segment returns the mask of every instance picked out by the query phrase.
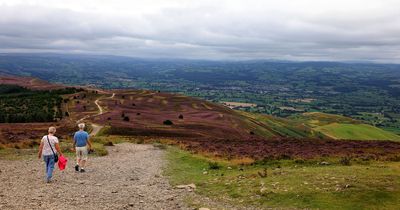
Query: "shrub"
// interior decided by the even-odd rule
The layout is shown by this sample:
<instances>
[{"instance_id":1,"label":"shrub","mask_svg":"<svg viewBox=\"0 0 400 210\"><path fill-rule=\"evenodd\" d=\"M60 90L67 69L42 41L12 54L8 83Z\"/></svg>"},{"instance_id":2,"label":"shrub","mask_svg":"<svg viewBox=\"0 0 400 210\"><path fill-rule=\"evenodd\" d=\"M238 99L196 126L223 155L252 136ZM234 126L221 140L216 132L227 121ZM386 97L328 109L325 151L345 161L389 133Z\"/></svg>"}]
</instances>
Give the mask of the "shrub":
<instances>
[{"instance_id":1,"label":"shrub","mask_svg":"<svg viewBox=\"0 0 400 210\"><path fill-rule=\"evenodd\" d=\"M216 162L209 162L209 169L212 170L217 170L221 168L221 166Z\"/></svg>"},{"instance_id":2,"label":"shrub","mask_svg":"<svg viewBox=\"0 0 400 210\"><path fill-rule=\"evenodd\" d=\"M94 153L99 156L105 156L109 153L108 152L105 148L99 148L95 150L94 149Z\"/></svg>"},{"instance_id":3,"label":"shrub","mask_svg":"<svg viewBox=\"0 0 400 210\"><path fill-rule=\"evenodd\" d=\"M178 118L181 119L183 119L183 115L181 113Z\"/></svg>"},{"instance_id":4,"label":"shrub","mask_svg":"<svg viewBox=\"0 0 400 210\"><path fill-rule=\"evenodd\" d=\"M122 119L123 118L125 117L125 113L122 112L121 115Z\"/></svg>"},{"instance_id":5,"label":"shrub","mask_svg":"<svg viewBox=\"0 0 400 210\"><path fill-rule=\"evenodd\" d=\"M130 121L129 117L127 116L126 116L122 119L125 121Z\"/></svg>"},{"instance_id":6,"label":"shrub","mask_svg":"<svg viewBox=\"0 0 400 210\"><path fill-rule=\"evenodd\" d=\"M136 104L134 103L132 103L132 106L136 106Z\"/></svg>"},{"instance_id":7,"label":"shrub","mask_svg":"<svg viewBox=\"0 0 400 210\"><path fill-rule=\"evenodd\" d=\"M305 160L303 159L295 159L294 162L298 164L304 164L305 162Z\"/></svg>"},{"instance_id":8,"label":"shrub","mask_svg":"<svg viewBox=\"0 0 400 210\"><path fill-rule=\"evenodd\" d=\"M142 114L141 113L137 113L138 116Z\"/></svg>"},{"instance_id":9,"label":"shrub","mask_svg":"<svg viewBox=\"0 0 400 210\"><path fill-rule=\"evenodd\" d=\"M173 122L170 120L166 120L162 123L165 125L173 125Z\"/></svg>"},{"instance_id":10,"label":"shrub","mask_svg":"<svg viewBox=\"0 0 400 210\"><path fill-rule=\"evenodd\" d=\"M339 162L340 162L341 165L350 166L351 164L351 158L349 157L342 157Z\"/></svg>"},{"instance_id":11,"label":"shrub","mask_svg":"<svg viewBox=\"0 0 400 210\"><path fill-rule=\"evenodd\" d=\"M68 117L69 117L69 112L65 112L65 116Z\"/></svg>"},{"instance_id":12,"label":"shrub","mask_svg":"<svg viewBox=\"0 0 400 210\"><path fill-rule=\"evenodd\" d=\"M256 134L252 131L248 132L251 134L249 135L253 135Z\"/></svg>"},{"instance_id":13,"label":"shrub","mask_svg":"<svg viewBox=\"0 0 400 210\"><path fill-rule=\"evenodd\" d=\"M105 146L114 146L113 142L109 141L103 144Z\"/></svg>"},{"instance_id":14,"label":"shrub","mask_svg":"<svg viewBox=\"0 0 400 210\"><path fill-rule=\"evenodd\" d=\"M111 117L108 117L107 120L111 120Z\"/></svg>"},{"instance_id":15,"label":"shrub","mask_svg":"<svg viewBox=\"0 0 400 210\"><path fill-rule=\"evenodd\" d=\"M289 154L282 154L277 158L280 159L287 160L291 160L292 158L293 157Z\"/></svg>"},{"instance_id":16,"label":"shrub","mask_svg":"<svg viewBox=\"0 0 400 210\"><path fill-rule=\"evenodd\" d=\"M167 146L163 144L159 143L154 143L153 146L161 150L163 150L167 149Z\"/></svg>"},{"instance_id":17,"label":"shrub","mask_svg":"<svg viewBox=\"0 0 400 210\"><path fill-rule=\"evenodd\" d=\"M37 141L33 140L29 142L29 147L32 147L30 148L40 145Z\"/></svg>"}]
</instances>

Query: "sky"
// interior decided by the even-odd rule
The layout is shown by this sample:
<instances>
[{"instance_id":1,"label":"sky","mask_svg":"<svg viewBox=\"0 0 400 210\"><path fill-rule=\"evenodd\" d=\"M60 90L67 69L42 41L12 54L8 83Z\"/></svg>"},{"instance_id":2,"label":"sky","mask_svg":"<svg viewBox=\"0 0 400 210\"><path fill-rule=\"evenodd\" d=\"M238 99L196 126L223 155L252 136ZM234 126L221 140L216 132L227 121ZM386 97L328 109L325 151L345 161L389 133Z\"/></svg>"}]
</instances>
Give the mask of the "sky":
<instances>
[{"instance_id":1,"label":"sky","mask_svg":"<svg viewBox=\"0 0 400 210\"><path fill-rule=\"evenodd\" d=\"M176 58L222 60L247 60L258 59L314 61L324 60L333 61L359 61L393 63L400 63L400 0L227 0L67 0L0 0L0 53L36 52L43 53L81 53L153 58Z\"/></svg>"}]
</instances>

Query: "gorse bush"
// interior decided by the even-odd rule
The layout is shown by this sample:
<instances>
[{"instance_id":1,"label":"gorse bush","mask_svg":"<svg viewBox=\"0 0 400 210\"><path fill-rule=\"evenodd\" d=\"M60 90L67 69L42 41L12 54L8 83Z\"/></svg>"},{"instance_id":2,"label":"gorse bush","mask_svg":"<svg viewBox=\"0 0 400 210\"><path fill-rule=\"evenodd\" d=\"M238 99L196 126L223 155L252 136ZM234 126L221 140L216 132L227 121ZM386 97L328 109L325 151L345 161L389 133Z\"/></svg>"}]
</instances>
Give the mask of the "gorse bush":
<instances>
[{"instance_id":1,"label":"gorse bush","mask_svg":"<svg viewBox=\"0 0 400 210\"><path fill-rule=\"evenodd\" d=\"M348 166L352 165L351 164L351 158L349 157L342 157L339 161L341 165Z\"/></svg>"},{"instance_id":2,"label":"gorse bush","mask_svg":"<svg viewBox=\"0 0 400 210\"><path fill-rule=\"evenodd\" d=\"M221 168L221 165L216 162L209 162L209 169L212 170L217 170Z\"/></svg>"},{"instance_id":3,"label":"gorse bush","mask_svg":"<svg viewBox=\"0 0 400 210\"><path fill-rule=\"evenodd\" d=\"M162 123L165 125L173 125L173 122L170 120L166 120Z\"/></svg>"}]
</instances>

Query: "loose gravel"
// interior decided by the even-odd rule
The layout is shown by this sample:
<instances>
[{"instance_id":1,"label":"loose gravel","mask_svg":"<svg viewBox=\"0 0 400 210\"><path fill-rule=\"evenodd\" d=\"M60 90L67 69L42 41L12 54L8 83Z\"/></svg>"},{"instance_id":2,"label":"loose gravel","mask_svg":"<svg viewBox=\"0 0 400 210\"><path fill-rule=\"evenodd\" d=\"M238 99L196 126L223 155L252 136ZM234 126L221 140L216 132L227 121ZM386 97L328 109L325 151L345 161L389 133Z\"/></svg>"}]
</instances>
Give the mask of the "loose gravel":
<instances>
[{"instance_id":1,"label":"loose gravel","mask_svg":"<svg viewBox=\"0 0 400 210\"><path fill-rule=\"evenodd\" d=\"M67 170L61 171L56 166L53 182L49 184L45 183L45 171L44 162L40 160L0 160L0 209L120 209L190 209L184 204L183 200L188 193L193 193L180 189L174 189L162 175L162 168L164 164L164 151L149 145L124 143L108 148L109 156L89 158L85 173L74 172L75 159L69 158Z\"/></svg>"}]
</instances>

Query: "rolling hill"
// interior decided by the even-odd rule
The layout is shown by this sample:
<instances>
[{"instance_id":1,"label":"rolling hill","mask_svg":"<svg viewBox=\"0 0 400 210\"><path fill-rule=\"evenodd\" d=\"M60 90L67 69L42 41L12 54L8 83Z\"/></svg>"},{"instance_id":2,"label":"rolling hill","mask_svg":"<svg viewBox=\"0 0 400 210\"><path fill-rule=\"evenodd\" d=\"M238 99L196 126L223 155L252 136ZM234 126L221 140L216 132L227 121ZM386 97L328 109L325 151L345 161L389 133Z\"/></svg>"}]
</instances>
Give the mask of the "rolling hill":
<instances>
[{"instance_id":1,"label":"rolling hill","mask_svg":"<svg viewBox=\"0 0 400 210\"><path fill-rule=\"evenodd\" d=\"M146 90L105 90L84 88L77 92L62 95L62 103L60 108L64 114L62 119L52 123L59 128L60 139L68 139L77 121L105 126L101 134L108 136L129 136L129 138L144 138L150 141L163 141L167 143L177 144L184 148L195 152L210 153L216 156L227 157L249 157L254 159L277 158L313 158L322 155L326 156L379 155L380 158L393 158L400 149L400 144L388 141L357 141L361 140L397 140L396 135L343 116L318 113L308 113L291 118L282 118L261 114L233 110L223 105L183 95ZM49 123L28 123L16 127L11 124L0 124L2 132L1 141L3 145L23 147L24 145L33 146L39 137L44 134ZM353 141L343 141L338 139L358 139Z\"/></svg>"}]
</instances>

